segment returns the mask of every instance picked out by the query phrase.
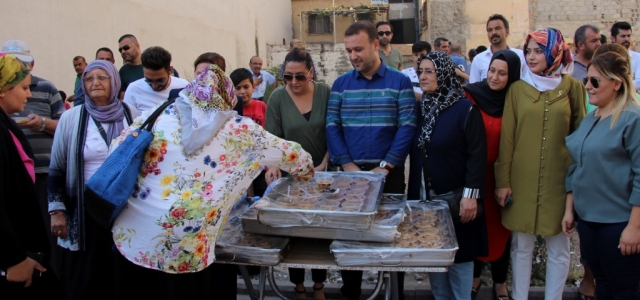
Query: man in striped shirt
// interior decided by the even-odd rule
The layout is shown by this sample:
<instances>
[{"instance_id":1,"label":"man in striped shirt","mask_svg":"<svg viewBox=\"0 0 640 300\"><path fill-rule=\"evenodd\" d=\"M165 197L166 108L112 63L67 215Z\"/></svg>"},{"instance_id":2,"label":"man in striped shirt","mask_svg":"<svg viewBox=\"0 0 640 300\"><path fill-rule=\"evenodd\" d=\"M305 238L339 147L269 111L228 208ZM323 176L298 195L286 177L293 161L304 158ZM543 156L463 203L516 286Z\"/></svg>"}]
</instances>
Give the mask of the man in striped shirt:
<instances>
[{"instance_id":1,"label":"man in striped shirt","mask_svg":"<svg viewBox=\"0 0 640 300\"><path fill-rule=\"evenodd\" d=\"M416 130L415 96L410 79L400 72L384 64L378 54L379 44L376 29L370 22L360 21L351 25L345 32L345 47L354 69L340 76L333 84L328 105L326 131L328 148L332 163L350 172L359 171L383 172L386 176L384 193L405 193L404 163ZM340 291L346 299L359 299L361 291L362 271L343 271L342 275L344 284ZM399 284L404 280L400 275ZM402 292L402 284L398 285Z\"/></svg>"}]
</instances>

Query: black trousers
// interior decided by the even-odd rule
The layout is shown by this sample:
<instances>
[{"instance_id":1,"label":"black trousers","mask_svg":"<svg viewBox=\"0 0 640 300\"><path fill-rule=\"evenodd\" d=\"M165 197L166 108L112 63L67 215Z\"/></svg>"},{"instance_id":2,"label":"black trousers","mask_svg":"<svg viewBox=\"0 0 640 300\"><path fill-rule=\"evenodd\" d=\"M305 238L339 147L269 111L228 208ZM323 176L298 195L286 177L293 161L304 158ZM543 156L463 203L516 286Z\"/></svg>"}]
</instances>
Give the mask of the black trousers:
<instances>
[{"instance_id":1,"label":"black trousers","mask_svg":"<svg viewBox=\"0 0 640 300\"><path fill-rule=\"evenodd\" d=\"M492 279L494 283L502 284L506 282L507 278L510 261L510 255L511 239L509 238L506 243L503 254L499 258L495 260L490 262ZM484 261L474 260L474 278L480 278L482 270L485 262Z\"/></svg>"},{"instance_id":2,"label":"black trousers","mask_svg":"<svg viewBox=\"0 0 640 300\"><path fill-rule=\"evenodd\" d=\"M118 252L115 259L116 279L115 299L164 299L168 300L193 299L214 299L231 300L236 299L237 289L237 278L234 273L238 266L223 264L213 264L200 272L183 274L171 274L156 270L149 269L133 264Z\"/></svg>"},{"instance_id":3,"label":"black trousers","mask_svg":"<svg viewBox=\"0 0 640 300\"><path fill-rule=\"evenodd\" d=\"M346 298L352 300L356 300L360 298L363 272L361 271L341 271L343 281L343 285L340 289L341 294ZM397 166L387 175L383 191L385 193L389 193L404 194L406 185L405 182L405 178L404 165L402 166ZM404 299L403 288L404 290L404 272L398 272L398 288L400 299ZM364 171L369 171L379 166L375 164L358 165Z\"/></svg>"},{"instance_id":4,"label":"black trousers","mask_svg":"<svg viewBox=\"0 0 640 300\"><path fill-rule=\"evenodd\" d=\"M60 268L59 262L61 253L60 249L57 245L57 238L51 234L51 225L50 216L48 212L48 194L47 190L48 186L48 173L37 173L36 178L35 187L36 191L36 195L48 238L50 245L50 249L49 264L53 273L58 277Z\"/></svg>"},{"instance_id":5,"label":"black trousers","mask_svg":"<svg viewBox=\"0 0 640 300\"><path fill-rule=\"evenodd\" d=\"M305 269L299 268L289 268L290 282L296 285L304 282L305 273ZM326 280L327 276L327 270L323 269L311 269L312 279L313 283L322 283Z\"/></svg>"}]
</instances>

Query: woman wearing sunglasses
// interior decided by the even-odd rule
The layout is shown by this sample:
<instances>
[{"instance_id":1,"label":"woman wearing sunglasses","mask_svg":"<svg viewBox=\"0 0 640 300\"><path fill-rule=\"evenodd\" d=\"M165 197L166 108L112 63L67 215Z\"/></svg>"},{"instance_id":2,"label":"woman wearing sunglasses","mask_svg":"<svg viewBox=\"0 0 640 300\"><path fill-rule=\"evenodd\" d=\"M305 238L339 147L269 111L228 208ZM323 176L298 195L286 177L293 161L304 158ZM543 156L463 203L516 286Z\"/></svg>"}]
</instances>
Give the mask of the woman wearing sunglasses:
<instances>
[{"instance_id":1,"label":"woman wearing sunglasses","mask_svg":"<svg viewBox=\"0 0 640 300\"><path fill-rule=\"evenodd\" d=\"M615 52L608 52L594 58L588 69L585 86L590 98L590 103L596 106L596 110L588 114L575 132L566 138L567 147L573 161L566 179L567 203L562 226L564 232L568 237L575 230L574 210L580 220L577 227L580 237L581 256L588 261L596 281L596 298L601 299L640 299L640 200L640 133L640 107L636 100L635 90L627 59Z\"/></svg>"},{"instance_id":2,"label":"woman wearing sunglasses","mask_svg":"<svg viewBox=\"0 0 640 300\"><path fill-rule=\"evenodd\" d=\"M571 161L564 142L565 137L575 130L585 114L585 90L582 84L570 76L573 65L569 47L564 41L559 30L550 28L536 31L527 35L525 46L526 66L520 80L512 85L507 93L503 115L499 152L495 167L497 201L502 208L502 224L512 232L511 255L513 278L513 299L527 299L529 291L533 252L537 235L546 239L546 249L548 255L545 294L546 299L560 299L569 270L569 240L562 232L561 223L564 213L566 196L564 182ZM513 202L505 208L505 201L509 195Z\"/></svg>"},{"instance_id":3,"label":"woman wearing sunglasses","mask_svg":"<svg viewBox=\"0 0 640 300\"><path fill-rule=\"evenodd\" d=\"M311 81L313 71L310 54L303 50L295 48L285 56L283 77L287 85L277 89L271 94L267 108L266 124L265 128L269 132L281 138L299 143L303 149L311 154L316 171L324 171L328 163L328 155L325 134L325 125L327 106L331 89L327 84ZM306 299L306 290L304 286L304 270L290 268L290 280L295 286L296 298ZM312 270L313 287L315 299L324 299L323 283L326 279L326 270ZM276 167L270 167L265 176L268 184L281 177L281 171Z\"/></svg>"},{"instance_id":4,"label":"woman wearing sunglasses","mask_svg":"<svg viewBox=\"0 0 640 300\"><path fill-rule=\"evenodd\" d=\"M472 291L472 300L476 297L482 282L480 276L485 262L490 262L493 285L494 299L501 300L508 300L508 293L506 285L509 263L509 247L511 232L502 225L500 207L496 202L492 192L495 188L494 164L498 156L502 119L506 94L510 86L520 79L520 59L516 53L509 50L501 50L494 53L490 63L487 78L481 81L464 86L466 97L475 104L481 112L485 127L487 143L487 159L486 188L489 192L483 200L486 217L489 249L489 256L477 257L474 266L474 281Z\"/></svg>"}]
</instances>

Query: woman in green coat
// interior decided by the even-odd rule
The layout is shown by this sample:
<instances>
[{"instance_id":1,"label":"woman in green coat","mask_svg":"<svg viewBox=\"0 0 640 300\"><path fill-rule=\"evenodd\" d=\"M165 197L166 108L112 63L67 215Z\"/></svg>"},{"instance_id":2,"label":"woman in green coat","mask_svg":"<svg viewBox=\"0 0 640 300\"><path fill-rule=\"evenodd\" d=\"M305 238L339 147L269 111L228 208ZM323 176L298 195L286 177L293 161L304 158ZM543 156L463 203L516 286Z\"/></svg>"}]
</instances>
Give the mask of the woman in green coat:
<instances>
[{"instance_id":1,"label":"woman in green coat","mask_svg":"<svg viewBox=\"0 0 640 300\"><path fill-rule=\"evenodd\" d=\"M571 160L565 145L565 137L575 130L585 114L585 90L582 84L570 76L573 64L568 45L564 43L561 32L555 29L543 29L531 33L526 37L525 47L526 67L519 81L511 86L506 97L503 119L499 155L495 168L497 200L502 207L502 224L513 232L511 251L513 278L513 299L527 299L531 273L531 265L536 235L545 237L548 257L545 293L547 299L561 299L564 285L569 271L569 240L562 232L561 223L564 213L566 196L565 189L565 179ZM510 205L504 206L507 198L513 199Z\"/></svg>"}]
</instances>

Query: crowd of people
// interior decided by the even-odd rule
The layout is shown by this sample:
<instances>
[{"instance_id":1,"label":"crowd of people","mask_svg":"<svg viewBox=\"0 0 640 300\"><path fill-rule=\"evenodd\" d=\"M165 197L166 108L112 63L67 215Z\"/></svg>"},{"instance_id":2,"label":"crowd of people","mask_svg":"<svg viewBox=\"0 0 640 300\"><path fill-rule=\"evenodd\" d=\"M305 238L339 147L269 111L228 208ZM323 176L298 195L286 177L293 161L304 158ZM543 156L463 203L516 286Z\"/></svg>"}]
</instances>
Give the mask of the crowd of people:
<instances>
[{"instance_id":1,"label":"crowd of people","mask_svg":"<svg viewBox=\"0 0 640 300\"><path fill-rule=\"evenodd\" d=\"M483 283L480 276L486 262L491 264L494 300L528 299L534 246L537 236L546 240L547 261L544 299L561 299L570 267L569 239L577 228L585 274L580 289L580 299L640 299L640 131L640 108L636 87L640 85L640 54L629 49L632 27L626 22L614 23L609 44L595 25L583 25L576 30L573 50L558 29L546 28L527 34L522 50L508 45L509 23L503 15L490 15L486 25L489 48L469 50L470 67L462 54L462 47L441 36L432 45L422 40L412 46L413 67L404 69L401 52L391 46L393 27L387 22L356 21L344 31L344 46L353 68L330 85L317 81L317 69L302 40L292 40L279 75L286 85L278 87L278 78L263 70L261 57L250 57L248 68L235 69L227 77L225 59L215 52L204 53L194 60L194 81L181 80L171 66L171 53L159 46L142 49L135 36L128 34L120 37L118 51L126 63L117 71L112 50L100 47L91 63L79 55L72 59L77 78L73 96L63 98L51 82L33 75L34 59L24 41L9 40L0 49L0 146L0 235L5 243L0 249L0 290L8 294L52 299L129 298L181 299L185 298L236 299L236 267L215 262L215 241L233 206L244 194L261 197L270 183L284 175L313 176L316 171L379 172L385 175L384 193L407 193L409 199L429 199L453 193L462 194L454 228L459 247L449 272L428 274L435 299L475 299ZM152 138L126 209L116 219L111 228L102 227L85 209L84 185L109 157L164 101L171 101L153 125ZM362 271L343 271L341 293L344 299L361 298ZM307 298L303 269L289 269L296 298ZM324 299L325 270L312 270L313 298ZM403 298L404 274L398 273L398 288ZM510 264L513 285L509 296L507 281ZM267 87L274 89L266 102ZM408 179L404 170L409 157Z\"/></svg>"}]
</instances>

